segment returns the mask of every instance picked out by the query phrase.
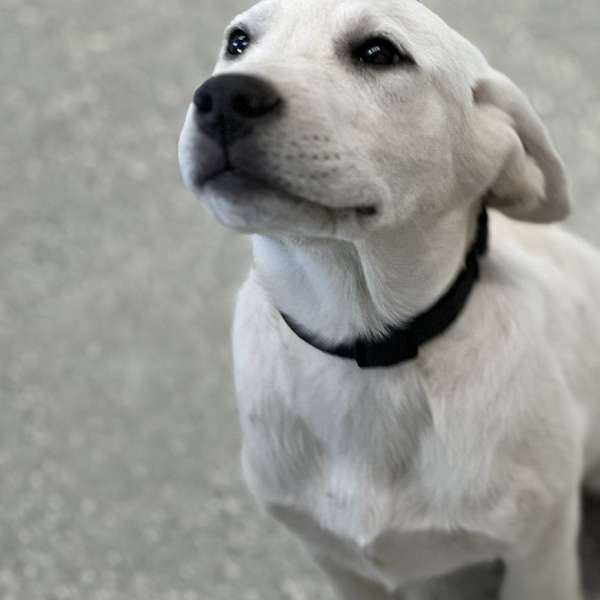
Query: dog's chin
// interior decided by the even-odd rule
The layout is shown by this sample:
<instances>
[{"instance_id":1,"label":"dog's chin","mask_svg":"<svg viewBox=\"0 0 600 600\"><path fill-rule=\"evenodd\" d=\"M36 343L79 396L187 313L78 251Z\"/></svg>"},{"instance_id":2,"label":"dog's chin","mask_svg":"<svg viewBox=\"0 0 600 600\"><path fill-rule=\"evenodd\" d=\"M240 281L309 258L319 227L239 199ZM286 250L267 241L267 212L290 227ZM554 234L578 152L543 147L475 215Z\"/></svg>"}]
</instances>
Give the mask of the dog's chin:
<instances>
[{"instance_id":1,"label":"dog's chin","mask_svg":"<svg viewBox=\"0 0 600 600\"><path fill-rule=\"evenodd\" d=\"M275 183L263 181L250 174L237 170L228 170L196 183L194 187L196 192L207 205L214 217L222 224L239 232L247 234L258 234L281 233L308 237L353 240L364 237L372 227L380 214L376 206L334 207L308 200L287 191Z\"/></svg>"}]
</instances>

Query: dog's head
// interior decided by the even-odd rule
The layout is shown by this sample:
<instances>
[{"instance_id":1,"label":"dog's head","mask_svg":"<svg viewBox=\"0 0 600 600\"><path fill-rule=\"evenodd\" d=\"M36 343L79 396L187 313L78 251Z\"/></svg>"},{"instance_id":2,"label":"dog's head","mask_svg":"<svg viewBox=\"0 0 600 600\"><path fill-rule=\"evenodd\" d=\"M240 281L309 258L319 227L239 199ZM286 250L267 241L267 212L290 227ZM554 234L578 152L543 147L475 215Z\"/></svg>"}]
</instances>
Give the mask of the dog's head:
<instances>
[{"instance_id":1,"label":"dog's head","mask_svg":"<svg viewBox=\"0 0 600 600\"><path fill-rule=\"evenodd\" d=\"M414 218L420 211L440 211L455 203L467 204L485 196L487 203L515 218L537 222L562 220L568 212L568 190L563 168L542 123L523 94L511 81L490 67L480 52L416 0L266 0L234 20L227 31L214 76L198 89L189 109L180 142L180 163L186 184L205 198L212 213L225 225L251 233L276 232L350 240L361 239L376 230Z\"/></svg>"}]
</instances>

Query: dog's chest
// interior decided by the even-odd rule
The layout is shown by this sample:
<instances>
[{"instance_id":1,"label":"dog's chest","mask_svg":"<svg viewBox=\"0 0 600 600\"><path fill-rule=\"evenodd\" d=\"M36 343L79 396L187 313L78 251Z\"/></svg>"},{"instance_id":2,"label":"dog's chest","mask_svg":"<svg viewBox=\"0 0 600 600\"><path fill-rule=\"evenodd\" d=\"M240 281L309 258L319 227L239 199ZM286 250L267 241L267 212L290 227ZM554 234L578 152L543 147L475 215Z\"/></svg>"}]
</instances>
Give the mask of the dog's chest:
<instances>
[{"instance_id":1,"label":"dog's chest","mask_svg":"<svg viewBox=\"0 0 600 600\"><path fill-rule=\"evenodd\" d=\"M432 483L423 471L423 450L435 438L432 417L415 375L409 368L404 375L395 374L394 381L380 371L377 375L354 374L342 366L302 373L302 364L299 360L294 367L294 375L274 369L264 378L238 373L241 419L244 436L243 464L247 482L259 502L277 518L302 537L315 552L333 556L350 569L393 588L403 584L406 579L431 577L478 561L494 558L498 550L486 538L470 533L448 533L449 507L433 507L429 497ZM444 471L444 464L433 465L433 472Z\"/></svg>"}]
</instances>

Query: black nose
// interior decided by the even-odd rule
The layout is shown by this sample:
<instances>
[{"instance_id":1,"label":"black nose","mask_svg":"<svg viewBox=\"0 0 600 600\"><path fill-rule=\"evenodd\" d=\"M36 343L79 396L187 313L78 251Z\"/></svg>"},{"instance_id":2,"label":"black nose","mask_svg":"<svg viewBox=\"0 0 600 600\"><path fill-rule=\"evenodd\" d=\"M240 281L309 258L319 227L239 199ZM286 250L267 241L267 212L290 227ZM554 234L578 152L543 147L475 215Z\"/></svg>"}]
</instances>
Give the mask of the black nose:
<instances>
[{"instance_id":1,"label":"black nose","mask_svg":"<svg viewBox=\"0 0 600 600\"><path fill-rule=\"evenodd\" d=\"M195 92L193 101L197 109L197 120L199 128L209 137L223 145L227 145L249 134L254 126L272 114L281 103L281 98L273 86L267 82L255 77L231 74L213 77L206 82Z\"/></svg>"}]
</instances>

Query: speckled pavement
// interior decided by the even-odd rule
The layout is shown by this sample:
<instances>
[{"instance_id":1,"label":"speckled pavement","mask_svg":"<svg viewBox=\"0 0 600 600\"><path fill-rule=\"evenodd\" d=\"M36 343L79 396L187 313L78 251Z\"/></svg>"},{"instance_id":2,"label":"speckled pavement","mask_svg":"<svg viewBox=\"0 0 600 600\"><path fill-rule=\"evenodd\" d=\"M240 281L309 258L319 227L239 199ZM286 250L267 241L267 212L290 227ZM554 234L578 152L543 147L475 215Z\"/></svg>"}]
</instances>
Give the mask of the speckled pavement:
<instances>
[{"instance_id":1,"label":"speckled pavement","mask_svg":"<svg viewBox=\"0 0 600 600\"><path fill-rule=\"evenodd\" d=\"M186 105L195 87L208 75L224 23L246 3L234 0L76 0L0 0L0 600L332 600L323 578L284 531L258 513L240 481L238 463L239 435L231 382L228 336L233 296L250 262L248 242L216 226L180 184L176 160L176 142ZM553 132L570 170L577 207L571 226L600 243L600 10L597 0L505 0L501 2L429 0L434 7L485 50L492 61L524 86ZM585 546L599 576L600 516L587 528L596 530L596 548Z\"/></svg>"}]
</instances>

